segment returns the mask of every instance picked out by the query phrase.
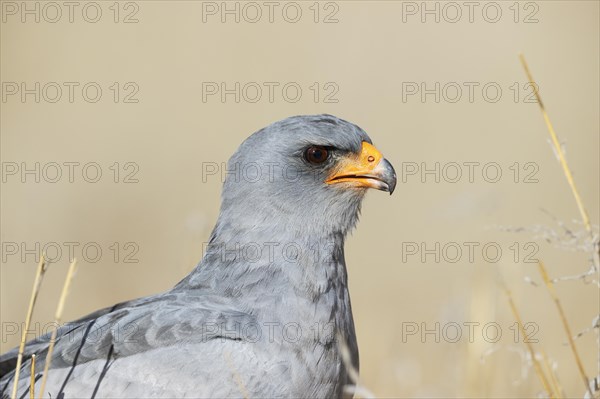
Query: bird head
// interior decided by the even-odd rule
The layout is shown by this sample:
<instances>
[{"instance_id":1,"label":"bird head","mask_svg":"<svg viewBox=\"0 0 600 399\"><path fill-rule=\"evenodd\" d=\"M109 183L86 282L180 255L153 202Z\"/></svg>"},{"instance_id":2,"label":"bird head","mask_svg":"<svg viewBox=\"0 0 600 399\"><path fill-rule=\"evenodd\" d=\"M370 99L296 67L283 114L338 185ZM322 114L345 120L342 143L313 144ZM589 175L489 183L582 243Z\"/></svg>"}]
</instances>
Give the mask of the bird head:
<instances>
[{"instance_id":1,"label":"bird head","mask_svg":"<svg viewBox=\"0 0 600 399\"><path fill-rule=\"evenodd\" d=\"M228 162L226 178L223 189L220 221L226 220L238 230L247 231L267 230L272 232L281 230L292 231L297 235L310 234L316 237L339 232L345 235L355 224L359 216L361 202L367 190L371 188L392 193L396 185L396 175L392 166L375 147L366 132L354 124L330 115L295 116L277 122L256 132L246 139Z\"/></svg>"}]
</instances>

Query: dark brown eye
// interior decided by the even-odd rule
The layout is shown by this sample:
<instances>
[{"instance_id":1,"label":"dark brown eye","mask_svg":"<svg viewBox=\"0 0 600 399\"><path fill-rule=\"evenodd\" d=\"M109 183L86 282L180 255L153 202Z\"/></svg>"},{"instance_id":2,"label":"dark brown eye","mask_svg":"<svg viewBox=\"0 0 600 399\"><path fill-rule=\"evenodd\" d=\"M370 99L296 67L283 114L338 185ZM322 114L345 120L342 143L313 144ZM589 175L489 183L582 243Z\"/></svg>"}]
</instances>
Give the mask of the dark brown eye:
<instances>
[{"instance_id":1,"label":"dark brown eye","mask_svg":"<svg viewBox=\"0 0 600 399\"><path fill-rule=\"evenodd\" d=\"M320 164L324 162L328 159L329 154L327 149L322 147L318 147L314 146L315 147L309 147L305 152L305 157L307 161L313 164Z\"/></svg>"}]
</instances>

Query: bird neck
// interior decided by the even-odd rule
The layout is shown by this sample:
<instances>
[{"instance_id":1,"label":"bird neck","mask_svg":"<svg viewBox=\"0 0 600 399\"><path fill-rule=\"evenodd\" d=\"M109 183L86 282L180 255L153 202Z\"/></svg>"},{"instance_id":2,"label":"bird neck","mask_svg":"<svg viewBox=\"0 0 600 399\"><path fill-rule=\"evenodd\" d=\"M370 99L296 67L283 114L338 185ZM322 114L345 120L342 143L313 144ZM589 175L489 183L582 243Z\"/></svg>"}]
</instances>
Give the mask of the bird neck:
<instances>
[{"instance_id":1,"label":"bird neck","mask_svg":"<svg viewBox=\"0 0 600 399\"><path fill-rule=\"evenodd\" d=\"M255 226L251 228L242 228L236 226L217 224L208 243L204 247L204 257L183 283L192 287L209 283L211 288L235 287L245 292L252 288L252 283L261 278L269 281L269 285L281 284L281 288L289 287L310 296L317 296L328 287L340 284L345 286L347 277L344 259L344 242L345 236L343 232L318 233L314 232L309 233L289 230L286 226L275 226L265 229Z\"/></svg>"},{"instance_id":2,"label":"bird neck","mask_svg":"<svg viewBox=\"0 0 600 399\"><path fill-rule=\"evenodd\" d=\"M341 332L344 340L351 354L353 364L358 367L358 353L347 281L347 274L344 257L344 234L340 232L283 239L287 235L270 228L270 233L256 229L252 231L229 230L217 225L214 230L202 261L175 289L191 291L228 298L238 310L254 315L258 323L266 329L288 326L299 326L307 345L320 345L333 351L337 351L336 335Z\"/></svg>"},{"instance_id":3,"label":"bird neck","mask_svg":"<svg viewBox=\"0 0 600 399\"><path fill-rule=\"evenodd\" d=\"M283 228L259 229L243 229L217 224L205 249L204 257L198 265L176 288L200 289L233 298L239 298L243 304L262 304L272 306L268 302L279 303L283 299L288 303L292 300L296 300L298 306L319 304L329 308L326 313L331 314L331 307L336 306L339 301L348 299L347 284L347 274L344 257L344 234L340 232L331 232L327 234L291 234ZM342 306L341 311L350 311Z\"/></svg>"}]
</instances>

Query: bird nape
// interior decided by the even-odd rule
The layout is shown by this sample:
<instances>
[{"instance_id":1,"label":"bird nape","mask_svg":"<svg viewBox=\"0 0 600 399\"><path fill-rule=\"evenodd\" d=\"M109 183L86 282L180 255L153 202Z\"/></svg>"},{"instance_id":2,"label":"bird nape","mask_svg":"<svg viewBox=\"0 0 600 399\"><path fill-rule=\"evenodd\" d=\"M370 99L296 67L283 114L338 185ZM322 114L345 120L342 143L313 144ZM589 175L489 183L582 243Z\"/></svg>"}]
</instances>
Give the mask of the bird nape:
<instances>
[{"instance_id":1,"label":"bird nape","mask_svg":"<svg viewBox=\"0 0 600 399\"><path fill-rule=\"evenodd\" d=\"M357 221L364 194L370 187L392 193L396 184L395 170L374 146L365 131L353 124L330 115L292 116L257 131L245 140L229 161L223 190L220 213L203 258L194 270L173 288L166 292L120 303L59 327L43 398L118 397L138 398L163 397L343 397L345 385L352 384L348 371L350 367L358 369L358 351L348 289L344 252L344 238ZM50 337L45 335L27 343L17 385L19 397L29 396L31 355L36 354L36 370L43 370ZM0 356L0 390L2 397L9 397L13 387L18 348ZM350 362L342 360L342 349L350 354ZM39 393L40 376L36 375L35 393Z\"/></svg>"}]
</instances>

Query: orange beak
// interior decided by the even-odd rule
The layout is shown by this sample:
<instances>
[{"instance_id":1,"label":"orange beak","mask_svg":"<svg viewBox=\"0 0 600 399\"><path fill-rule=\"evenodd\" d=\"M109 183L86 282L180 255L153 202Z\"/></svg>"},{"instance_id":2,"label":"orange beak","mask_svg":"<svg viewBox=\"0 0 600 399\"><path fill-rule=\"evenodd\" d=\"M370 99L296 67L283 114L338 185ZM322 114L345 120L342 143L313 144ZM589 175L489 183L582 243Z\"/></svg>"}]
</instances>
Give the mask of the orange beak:
<instances>
[{"instance_id":1,"label":"orange beak","mask_svg":"<svg viewBox=\"0 0 600 399\"><path fill-rule=\"evenodd\" d=\"M392 193L396 185L396 174L392 166L373 145L363 141L361 150L359 154L354 154L338 162L338 166L330 176L326 180L326 184L339 184L344 183L355 187L368 188L373 188Z\"/></svg>"}]
</instances>

